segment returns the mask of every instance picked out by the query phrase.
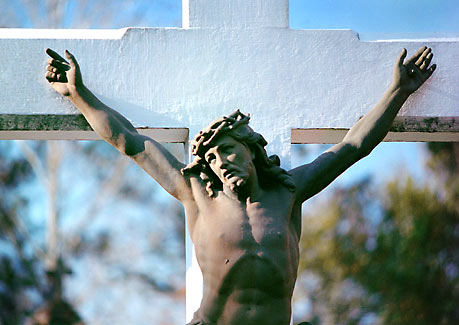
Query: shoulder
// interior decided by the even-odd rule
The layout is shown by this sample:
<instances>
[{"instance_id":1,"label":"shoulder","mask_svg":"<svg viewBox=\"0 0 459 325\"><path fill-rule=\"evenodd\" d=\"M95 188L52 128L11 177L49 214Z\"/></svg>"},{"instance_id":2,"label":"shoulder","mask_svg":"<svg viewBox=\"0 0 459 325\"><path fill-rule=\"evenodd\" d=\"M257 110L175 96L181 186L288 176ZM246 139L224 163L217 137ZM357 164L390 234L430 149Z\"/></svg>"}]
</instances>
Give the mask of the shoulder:
<instances>
[{"instance_id":1,"label":"shoulder","mask_svg":"<svg viewBox=\"0 0 459 325\"><path fill-rule=\"evenodd\" d=\"M327 186L343 172L358 160L361 158L356 153L355 146L345 142L341 142L333 146L320 155L312 162L295 168L289 171L296 186L298 198L303 201L318 193Z\"/></svg>"}]
</instances>

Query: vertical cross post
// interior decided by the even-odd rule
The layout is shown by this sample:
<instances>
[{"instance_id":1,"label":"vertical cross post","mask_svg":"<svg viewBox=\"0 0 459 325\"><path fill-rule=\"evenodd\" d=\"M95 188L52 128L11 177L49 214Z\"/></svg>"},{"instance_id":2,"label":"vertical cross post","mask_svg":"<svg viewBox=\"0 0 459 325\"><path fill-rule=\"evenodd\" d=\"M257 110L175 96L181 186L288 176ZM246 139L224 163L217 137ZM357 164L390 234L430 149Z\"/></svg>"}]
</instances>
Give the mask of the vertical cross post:
<instances>
[{"instance_id":1,"label":"vertical cross post","mask_svg":"<svg viewBox=\"0 0 459 325\"><path fill-rule=\"evenodd\" d=\"M289 24L288 15L288 0L237 0L227 1L217 0L213 1L205 0L182 0L182 28L208 28L229 29L252 28L288 28Z\"/></svg>"}]
</instances>

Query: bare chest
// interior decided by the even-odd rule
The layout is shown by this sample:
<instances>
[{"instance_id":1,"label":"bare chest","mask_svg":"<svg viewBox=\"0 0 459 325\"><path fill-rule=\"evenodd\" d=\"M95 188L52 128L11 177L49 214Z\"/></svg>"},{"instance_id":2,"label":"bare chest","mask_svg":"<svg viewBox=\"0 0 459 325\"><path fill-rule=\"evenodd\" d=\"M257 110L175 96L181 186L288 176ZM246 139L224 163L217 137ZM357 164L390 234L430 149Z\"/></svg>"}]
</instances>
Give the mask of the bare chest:
<instances>
[{"instance_id":1,"label":"bare chest","mask_svg":"<svg viewBox=\"0 0 459 325\"><path fill-rule=\"evenodd\" d=\"M204 245L215 248L221 253L227 253L231 250L249 251L262 254L268 251L285 248L286 243L291 232L291 223L292 207L290 195L267 195L261 199L251 202L239 202L223 196L216 198L202 213L196 234L200 234L194 240L196 245Z\"/></svg>"}]
</instances>

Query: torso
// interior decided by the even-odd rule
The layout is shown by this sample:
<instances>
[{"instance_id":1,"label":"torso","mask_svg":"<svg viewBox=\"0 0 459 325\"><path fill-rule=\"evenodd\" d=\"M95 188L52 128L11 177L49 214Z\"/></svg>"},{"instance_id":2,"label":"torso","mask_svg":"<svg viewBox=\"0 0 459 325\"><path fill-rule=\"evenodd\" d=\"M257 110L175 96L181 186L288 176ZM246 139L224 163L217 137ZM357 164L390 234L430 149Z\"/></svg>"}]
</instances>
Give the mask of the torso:
<instances>
[{"instance_id":1,"label":"torso","mask_svg":"<svg viewBox=\"0 0 459 325\"><path fill-rule=\"evenodd\" d=\"M294 194L279 185L278 188L270 191L264 191L260 198L242 203L227 196L221 191L216 198L208 198L201 192L196 192L197 218L190 228L190 233L195 247L197 259L203 273L204 289L202 303L195 316L206 324L289 324L291 310L291 301L298 265L298 244L300 232L299 217L301 207L294 207Z\"/></svg>"}]
</instances>

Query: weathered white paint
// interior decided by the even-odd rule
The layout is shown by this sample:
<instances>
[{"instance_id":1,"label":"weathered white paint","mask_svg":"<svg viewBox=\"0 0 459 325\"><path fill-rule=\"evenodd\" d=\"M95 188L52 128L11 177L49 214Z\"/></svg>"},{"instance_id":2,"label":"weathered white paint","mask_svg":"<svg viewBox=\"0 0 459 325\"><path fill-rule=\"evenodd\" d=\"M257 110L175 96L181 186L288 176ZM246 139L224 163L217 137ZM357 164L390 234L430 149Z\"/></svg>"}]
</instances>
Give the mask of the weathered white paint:
<instances>
[{"instance_id":1,"label":"weathered white paint","mask_svg":"<svg viewBox=\"0 0 459 325\"><path fill-rule=\"evenodd\" d=\"M52 39L86 39L84 40L95 39L105 40L114 39L121 39L128 28L116 29L39 29L17 28L4 28L0 30L0 39L24 39L28 40L35 39L47 40Z\"/></svg>"},{"instance_id":2,"label":"weathered white paint","mask_svg":"<svg viewBox=\"0 0 459 325\"><path fill-rule=\"evenodd\" d=\"M355 32L348 30L288 30L288 0L183 0L183 28L140 28L111 31L64 30L60 31L38 30L0 30L0 114L75 114L77 110L53 91L44 78L46 61L45 48L50 47L62 53L67 48L78 58L86 85L106 103L119 111L137 126L158 127L189 127L192 135L215 118L239 108L244 112L251 112L253 129L260 131L270 143L267 151L280 154L285 167L289 166L290 132L291 128L349 128L377 102L390 82L393 64L401 48L406 47L411 54L424 43L432 48L438 68L434 75L420 91L410 98L400 113L401 116L459 116L458 40L452 38L371 42L361 42ZM192 303L187 302L187 310L193 310Z\"/></svg>"},{"instance_id":3,"label":"weathered white paint","mask_svg":"<svg viewBox=\"0 0 459 325\"><path fill-rule=\"evenodd\" d=\"M56 94L49 86L43 76L46 63L45 47L50 47L62 52L68 47L79 60L86 84L104 101L125 115L137 126L162 127L189 127L192 136L212 119L231 112L237 108L251 113L254 128L261 131L270 143L269 151L279 153L288 167L290 128L347 128L368 111L381 96L390 81L393 63L402 47L406 47L411 53L423 44L416 42L360 42L355 32L343 30L291 30L283 28L217 29L141 29L126 29L122 39L46 39L47 31L34 31L34 39L0 39L0 65L3 69L0 75L0 113L37 114L61 114L76 113L76 109L65 99ZM421 91L410 98L400 114L415 116L457 116L459 104L458 87L459 83L458 64L459 42L431 41L426 44L433 48L438 69Z\"/></svg>"},{"instance_id":4,"label":"weathered white paint","mask_svg":"<svg viewBox=\"0 0 459 325\"><path fill-rule=\"evenodd\" d=\"M355 33L349 30L292 30L282 27L258 27L244 20L244 24L230 28L207 22L203 28L141 28L112 31L95 31L92 38L87 30L51 32L47 30L0 30L0 86L0 113L37 114L66 114L77 112L67 100L54 93L43 77L46 63L45 47L50 47L62 52L67 48L73 52L80 62L85 82L100 98L129 118L137 126L160 127L189 127L192 136L212 119L231 112L237 108L251 113L254 128L262 132L270 144L267 151L279 153L285 166L289 164L290 128L348 128L378 100L390 81L393 63L401 48L406 47L411 54L424 43L433 48L438 69L421 91L410 98L399 115L424 116L458 116L459 99L458 92L459 79L457 55L459 51L459 44L456 39L424 42L399 41L361 42ZM231 17L244 19L263 9L262 21L269 21L270 14L275 26L279 18L278 12L268 10L256 0L253 6L243 5L244 16L235 17L235 10L224 1L212 1L208 13L201 0L191 3L202 11L202 17L213 17L217 9L228 10ZM285 9L286 1L272 2ZM198 13L194 13L193 21L198 21ZM31 39L25 38L29 32Z\"/></svg>"}]
</instances>

